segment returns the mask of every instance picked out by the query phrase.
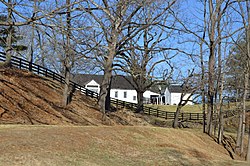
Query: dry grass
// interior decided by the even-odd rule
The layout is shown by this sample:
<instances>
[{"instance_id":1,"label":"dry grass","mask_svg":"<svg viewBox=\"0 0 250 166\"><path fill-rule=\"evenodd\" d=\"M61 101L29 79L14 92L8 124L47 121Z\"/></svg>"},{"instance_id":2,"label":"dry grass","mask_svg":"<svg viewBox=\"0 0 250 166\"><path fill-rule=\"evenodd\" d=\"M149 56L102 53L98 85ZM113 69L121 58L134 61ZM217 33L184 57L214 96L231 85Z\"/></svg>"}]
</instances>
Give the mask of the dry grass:
<instances>
[{"instance_id":1,"label":"dry grass","mask_svg":"<svg viewBox=\"0 0 250 166\"><path fill-rule=\"evenodd\" d=\"M92 126L86 127L60 126L33 126L5 125L0 127L0 151L3 152L0 156L0 165L25 165L29 166L38 165L106 165L159 165L234 165L246 165L246 163L238 161L233 161L229 156L226 150L221 146L217 144L207 135L189 130L178 130L162 128L146 127L126 127L122 126L104 127L99 126L97 127Z\"/></svg>"},{"instance_id":2,"label":"dry grass","mask_svg":"<svg viewBox=\"0 0 250 166\"><path fill-rule=\"evenodd\" d=\"M196 104L198 105L186 105L182 108L182 112L193 113L202 113L202 105ZM165 111L171 112L175 112L177 107L176 105L153 105L149 104L145 106L151 107L157 109L159 109Z\"/></svg>"},{"instance_id":3,"label":"dry grass","mask_svg":"<svg viewBox=\"0 0 250 166\"><path fill-rule=\"evenodd\" d=\"M200 104L197 104L193 105L186 105L182 108L182 112L191 113L202 113L202 105ZM151 107L157 109L164 110L162 111L174 112L176 111L177 105L155 105L149 104L145 106ZM236 109L236 103L232 102L233 103L225 104L223 106L223 110L231 110ZM250 102L248 102L247 101L246 106L250 108Z\"/></svg>"},{"instance_id":4,"label":"dry grass","mask_svg":"<svg viewBox=\"0 0 250 166\"><path fill-rule=\"evenodd\" d=\"M63 86L57 82L47 78L38 76L29 72L16 69L0 69L0 124L28 124L67 125L130 125L147 125L145 122L132 113L125 112L121 110L117 112L109 114L107 121L103 124L102 117L102 113L98 110L96 105L97 101L81 94L78 91L74 93L72 102L67 107L63 107L61 104L63 90Z\"/></svg>"},{"instance_id":5,"label":"dry grass","mask_svg":"<svg viewBox=\"0 0 250 166\"><path fill-rule=\"evenodd\" d=\"M163 128L155 128L151 126L141 118L131 112L124 110L108 114L108 124L113 126L104 126L101 120L102 115L95 106L95 101L78 93L74 95L72 103L66 107L62 107L60 103L62 96L62 86L56 82L48 79L39 77L29 72L12 69L0 69L0 124L0 152L0 165L24 165L28 166L45 165L51 166L56 165L118 165L200 165L246 165L246 163L232 160L226 150L221 146L215 143L211 138L204 134L190 130L178 130ZM25 125L14 125L16 124L27 124ZM136 127L132 125L141 125Z\"/></svg>"}]
</instances>

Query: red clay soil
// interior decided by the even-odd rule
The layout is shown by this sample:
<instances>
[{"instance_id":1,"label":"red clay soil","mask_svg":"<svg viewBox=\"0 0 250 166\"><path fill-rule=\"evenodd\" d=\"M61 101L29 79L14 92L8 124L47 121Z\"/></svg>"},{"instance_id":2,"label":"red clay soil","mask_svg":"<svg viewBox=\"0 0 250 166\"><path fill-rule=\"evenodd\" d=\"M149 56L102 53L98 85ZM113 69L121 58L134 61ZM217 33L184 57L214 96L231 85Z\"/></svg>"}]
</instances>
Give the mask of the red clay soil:
<instances>
[{"instance_id":1,"label":"red clay soil","mask_svg":"<svg viewBox=\"0 0 250 166\"><path fill-rule=\"evenodd\" d=\"M98 111L96 104L96 100L85 96L77 91L74 93L72 101L67 107L63 107L61 104L63 85L45 77L41 77L27 71L7 68L8 69L0 69L0 124L36 124L59 125L103 125L102 118L102 113ZM110 118L108 118L104 125L149 125L140 118L136 118L134 114L127 111L118 111L118 112L109 114Z\"/></svg>"}]
</instances>

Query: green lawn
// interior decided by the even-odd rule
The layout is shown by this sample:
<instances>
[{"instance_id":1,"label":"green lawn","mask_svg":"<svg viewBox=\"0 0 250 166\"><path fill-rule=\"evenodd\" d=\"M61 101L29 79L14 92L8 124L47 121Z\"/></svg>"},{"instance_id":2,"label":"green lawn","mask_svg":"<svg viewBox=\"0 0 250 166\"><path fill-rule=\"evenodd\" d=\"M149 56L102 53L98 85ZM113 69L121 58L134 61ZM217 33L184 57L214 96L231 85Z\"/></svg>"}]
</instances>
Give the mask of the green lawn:
<instances>
[{"instance_id":1,"label":"green lawn","mask_svg":"<svg viewBox=\"0 0 250 166\"><path fill-rule=\"evenodd\" d=\"M202 105L200 104L197 104L193 105L186 105L182 108L182 112L193 113L202 113ZM146 104L145 106L157 109L164 111L173 112L175 112L177 107L176 105L158 105ZM223 106L223 110L231 110L236 109L236 103L230 103L228 104L224 104ZM248 102L247 101L246 105L249 109L250 107L250 102Z\"/></svg>"},{"instance_id":2,"label":"green lawn","mask_svg":"<svg viewBox=\"0 0 250 166\"><path fill-rule=\"evenodd\" d=\"M164 111L173 112L175 112L177 107L176 105L156 105L149 104L145 105L145 106L157 109ZM202 113L202 105L200 104L196 104L198 105L187 105L182 108L183 113L184 112L193 113Z\"/></svg>"}]
</instances>

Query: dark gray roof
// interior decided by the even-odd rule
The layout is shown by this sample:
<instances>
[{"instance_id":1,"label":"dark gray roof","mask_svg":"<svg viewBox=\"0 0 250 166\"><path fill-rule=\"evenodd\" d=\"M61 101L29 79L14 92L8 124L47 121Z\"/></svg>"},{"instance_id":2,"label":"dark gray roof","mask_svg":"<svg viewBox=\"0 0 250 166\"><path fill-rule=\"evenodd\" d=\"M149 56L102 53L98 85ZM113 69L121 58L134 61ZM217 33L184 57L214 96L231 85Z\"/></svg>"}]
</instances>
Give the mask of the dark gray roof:
<instances>
[{"instance_id":1,"label":"dark gray roof","mask_svg":"<svg viewBox=\"0 0 250 166\"><path fill-rule=\"evenodd\" d=\"M85 74L78 74L74 76L73 79L75 82L83 86L84 86L92 80L93 80L99 84L100 86L103 79L103 75L99 75ZM132 79L129 77L124 78L124 76L118 75L114 75L116 76L112 76L111 89L134 89L132 85L126 80L128 79Z\"/></svg>"},{"instance_id":2,"label":"dark gray roof","mask_svg":"<svg viewBox=\"0 0 250 166\"><path fill-rule=\"evenodd\" d=\"M168 88L171 93L182 93L183 91L183 89L181 85L170 85Z\"/></svg>"},{"instance_id":3,"label":"dark gray roof","mask_svg":"<svg viewBox=\"0 0 250 166\"><path fill-rule=\"evenodd\" d=\"M151 88L150 86L149 90L156 93L160 93L163 94L164 93L167 86L166 84L162 83L160 84L154 84Z\"/></svg>"}]
</instances>

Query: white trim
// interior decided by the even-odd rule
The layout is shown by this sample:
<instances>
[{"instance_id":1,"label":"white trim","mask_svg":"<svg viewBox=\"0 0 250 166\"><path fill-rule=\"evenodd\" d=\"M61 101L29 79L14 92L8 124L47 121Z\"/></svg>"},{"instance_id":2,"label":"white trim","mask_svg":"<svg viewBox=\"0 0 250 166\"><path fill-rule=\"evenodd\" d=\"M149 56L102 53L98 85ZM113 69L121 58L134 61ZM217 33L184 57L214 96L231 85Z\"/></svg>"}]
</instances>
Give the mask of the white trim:
<instances>
[{"instance_id":1,"label":"white trim","mask_svg":"<svg viewBox=\"0 0 250 166\"><path fill-rule=\"evenodd\" d=\"M99 93L100 91L100 85L94 80L89 81L86 85L85 83L85 88L92 91ZM91 87L88 87L89 86Z\"/></svg>"}]
</instances>

